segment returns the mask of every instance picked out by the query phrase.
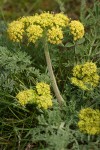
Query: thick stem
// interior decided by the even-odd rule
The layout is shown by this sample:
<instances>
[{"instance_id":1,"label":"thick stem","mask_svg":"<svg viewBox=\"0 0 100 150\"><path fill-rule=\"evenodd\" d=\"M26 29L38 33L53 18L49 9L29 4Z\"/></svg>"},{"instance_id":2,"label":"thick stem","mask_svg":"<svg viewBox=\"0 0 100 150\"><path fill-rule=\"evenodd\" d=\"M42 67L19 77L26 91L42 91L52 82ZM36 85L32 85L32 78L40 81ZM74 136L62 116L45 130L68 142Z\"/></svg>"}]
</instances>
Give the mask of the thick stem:
<instances>
[{"instance_id":1,"label":"thick stem","mask_svg":"<svg viewBox=\"0 0 100 150\"><path fill-rule=\"evenodd\" d=\"M49 52L48 48L48 44L45 40L44 47L44 49L46 60L49 73L52 84L53 89L56 96L57 100L61 107L62 101L64 101L61 95L60 96L60 92L57 85L55 77L53 71L51 61Z\"/></svg>"}]
</instances>

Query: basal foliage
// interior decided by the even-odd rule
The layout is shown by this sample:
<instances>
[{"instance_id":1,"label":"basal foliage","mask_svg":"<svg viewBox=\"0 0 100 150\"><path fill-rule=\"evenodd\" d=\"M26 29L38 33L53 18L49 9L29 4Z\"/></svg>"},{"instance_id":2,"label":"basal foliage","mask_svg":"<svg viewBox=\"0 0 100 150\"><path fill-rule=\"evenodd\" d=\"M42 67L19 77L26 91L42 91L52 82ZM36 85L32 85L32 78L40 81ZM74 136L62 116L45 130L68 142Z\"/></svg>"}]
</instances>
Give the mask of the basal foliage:
<instances>
[{"instance_id":1,"label":"basal foliage","mask_svg":"<svg viewBox=\"0 0 100 150\"><path fill-rule=\"evenodd\" d=\"M18 88L25 85L24 84L25 82L29 85L27 86L31 85L31 82L33 82L33 86L38 80L40 81L45 79L46 77L49 82L49 78L48 75L43 74L42 76L39 70L40 69L34 69L36 68L32 65L31 56L29 56L26 52L22 52L20 49L15 51L14 50L10 50L6 47L4 47L0 46L0 68L1 72L0 77L0 90L9 91L11 94L11 92L15 92L18 86Z\"/></svg>"}]
</instances>

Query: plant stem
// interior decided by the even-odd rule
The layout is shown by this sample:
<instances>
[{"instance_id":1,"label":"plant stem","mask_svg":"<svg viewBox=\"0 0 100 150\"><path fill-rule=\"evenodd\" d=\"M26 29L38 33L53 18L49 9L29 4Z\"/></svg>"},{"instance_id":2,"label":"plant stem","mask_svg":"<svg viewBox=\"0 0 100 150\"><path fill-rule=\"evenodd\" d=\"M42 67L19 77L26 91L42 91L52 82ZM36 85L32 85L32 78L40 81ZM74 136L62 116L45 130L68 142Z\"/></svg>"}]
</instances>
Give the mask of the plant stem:
<instances>
[{"instance_id":1,"label":"plant stem","mask_svg":"<svg viewBox=\"0 0 100 150\"><path fill-rule=\"evenodd\" d=\"M49 73L52 84L53 89L56 96L58 102L61 107L62 102L64 101L61 95L57 85L55 77L53 71L51 61L49 52L48 48L48 44L46 40L45 39L44 45L44 49L46 60Z\"/></svg>"}]
</instances>

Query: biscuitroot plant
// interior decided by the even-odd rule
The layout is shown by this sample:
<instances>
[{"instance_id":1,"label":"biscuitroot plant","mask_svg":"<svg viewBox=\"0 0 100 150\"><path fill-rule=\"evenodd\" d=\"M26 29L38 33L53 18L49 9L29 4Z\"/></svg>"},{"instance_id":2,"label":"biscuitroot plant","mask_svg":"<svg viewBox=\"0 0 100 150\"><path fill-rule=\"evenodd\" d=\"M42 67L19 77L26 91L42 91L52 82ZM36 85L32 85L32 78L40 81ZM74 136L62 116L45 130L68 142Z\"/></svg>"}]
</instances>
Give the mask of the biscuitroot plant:
<instances>
[{"instance_id":1,"label":"biscuitroot plant","mask_svg":"<svg viewBox=\"0 0 100 150\"><path fill-rule=\"evenodd\" d=\"M58 103L61 105L63 101L63 99L61 95L58 87L57 84L54 73L53 72L52 65L49 52L48 45L50 44L54 45L58 45L63 44L65 39L67 39L68 36L72 37L74 41L76 41L84 36L84 27L82 23L80 21L76 20L72 20L62 13L60 13L56 14L47 12L44 12L40 14L36 14L32 16L23 17L17 20L10 23L7 30L9 37L13 42L22 42L27 39L28 44L29 43L33 43L34 44L40 41L41 42L43 42L44 51L46 59L48 69L52 85L53 89L57 99Z\"/></svg>"}]
</instances>

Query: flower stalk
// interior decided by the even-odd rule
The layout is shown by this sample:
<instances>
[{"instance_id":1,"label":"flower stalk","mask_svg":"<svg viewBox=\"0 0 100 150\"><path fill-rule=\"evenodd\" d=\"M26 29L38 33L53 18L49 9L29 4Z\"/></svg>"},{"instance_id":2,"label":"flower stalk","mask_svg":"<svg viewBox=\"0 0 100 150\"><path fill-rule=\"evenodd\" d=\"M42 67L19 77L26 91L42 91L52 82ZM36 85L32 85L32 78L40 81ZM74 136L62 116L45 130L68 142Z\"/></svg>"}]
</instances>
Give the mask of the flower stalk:
<instances>
[{"instance_id":1,"label":"flower stalk","mask_svg":"<svg viewBox=\"0 0 100 150\"><path fill-rule=\"evenodd\" d=\"M52 66L49 52L48 48L48 44L46 40L44 42L44 51L46 60L49 73L52 85L54 92L56 96L58 102L61 107L63 101L64 101L61 95L58 87L57 84L54 73L53 74L53 70Z\"/></svg>"}]
</instances>

